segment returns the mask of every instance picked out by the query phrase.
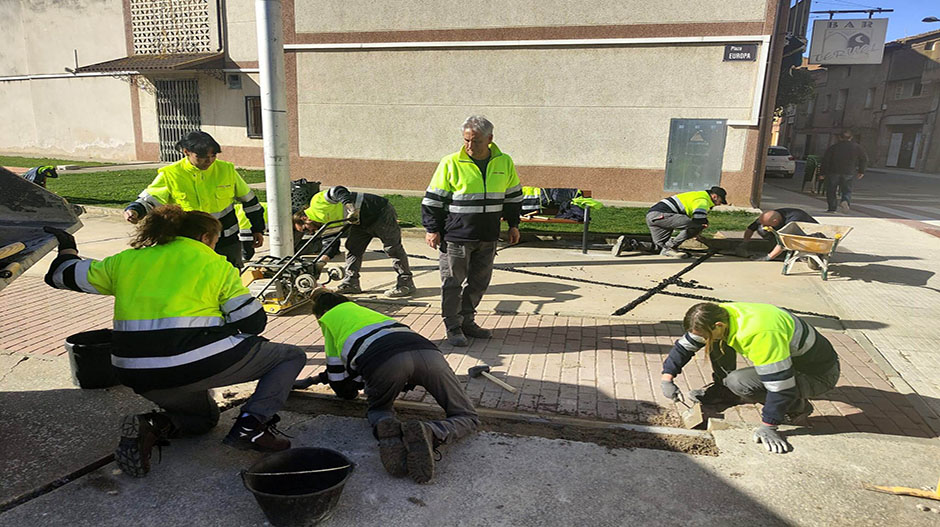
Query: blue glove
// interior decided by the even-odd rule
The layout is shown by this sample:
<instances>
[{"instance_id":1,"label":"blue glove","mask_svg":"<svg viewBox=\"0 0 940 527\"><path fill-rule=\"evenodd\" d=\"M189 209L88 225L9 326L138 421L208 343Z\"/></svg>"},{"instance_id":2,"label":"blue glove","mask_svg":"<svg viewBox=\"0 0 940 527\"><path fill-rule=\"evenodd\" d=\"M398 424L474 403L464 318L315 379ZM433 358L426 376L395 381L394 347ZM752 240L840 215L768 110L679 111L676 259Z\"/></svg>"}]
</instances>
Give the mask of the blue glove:
<instances>
[{"instance_id":1,"label":"blue glove","mask_svg":"<svg viewBox=\"0 0 940 527\"><path fill-rule=\"evenodd\" d=\"M773 426L762 424L753 432L753 439L755 443L763 443L769 452L776 453L785 453L792 449L791 445L777 432L777 426Z\"/></svg>"}]
</instances>

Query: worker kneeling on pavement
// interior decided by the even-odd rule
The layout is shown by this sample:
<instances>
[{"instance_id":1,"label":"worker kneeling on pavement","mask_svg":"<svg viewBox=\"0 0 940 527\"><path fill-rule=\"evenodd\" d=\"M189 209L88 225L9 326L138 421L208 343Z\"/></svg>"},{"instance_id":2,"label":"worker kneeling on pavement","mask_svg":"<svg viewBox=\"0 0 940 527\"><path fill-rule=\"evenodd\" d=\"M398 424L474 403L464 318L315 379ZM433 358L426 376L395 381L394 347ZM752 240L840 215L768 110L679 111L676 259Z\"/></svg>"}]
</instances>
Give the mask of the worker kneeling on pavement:
<instances>
[{"instance_id":1,"label":"worker kneeling on pavement","mask_svg":"<svg viewBox=\"0 0 940 527\"><path fill-rule=\"evenodd\" d=\"M237 270L213 250L223 228L219 220L201 211L183 211L179 206L171 205L153 209L138 226L131 248L100 261L80 258L74 238L63 230L46 227L58 239L59 251L44 280L54 288L115 296L112 362L122 383L161 407L161 412L124 416L121 423L121 441L114 456L123 472L140 478L149 472L152 446L166 444L169 438L207 433L217 424L220 413L209 389L257 380L257 388L244 405L223 443L237 448L271 452L290 448L290 441L277 436L277 413L283 405L307 357L297 346L273 343L259 336L266 326L266 316L260 304L241 283Z\"/></svg>"},{"instance_id":2,"label":"worker kneeling on pavement","mask_svg":"<svg viewBox=\"0 0 940 527\"><path fill-rule=\"evenodd\" d=\"M811 223L819 223L813 217L801 209L791 208L781 208L763 212L755 221L748 226L744 232L743 237L745 244L750 240L756 231L763 238L770 241L774 241L775 237L773 233L765 230L763 227L770 227L776 230L783 226L795 221ZM769 261L774 259L784 251L784 247L778 244L767 255L760 255L750 258L756 261Z\"/></svg>"},{"instance_id":3,"label":"worker kneeling on pavement","mask_svg":"<svg viewBox=\"0 0 940 527\"><path fill-rule=\"evenodd\" d=\"M395 288L385 291L385 295L392 298L409 296L416 291L407 255L402 244L400 227L395 209L386 198L373 194L353 192L342 186L334 186L313 196L307 209L294 213L293 220L296 231L314 232L324 224L347 217L352 220L345 244L346 254L345 277L336 290L343 295L361 293L360 274L364 254L371 240L376 236L382 241L384 250L389 257L398 276ZM325 255L329 258L335 257L339 249L335 246Z\"/></svg>"},{"instance_id":4,"label":"worker kneeling on pavement","mask_svg":"<svg viewBox=\"0 0 940 527\"><path fill-rule=\"evenodd\" d=\"M708 226L708 213L714 206L727 204L726 192L723 188L715 186L706 191L694 191L682 193L663 199L652 206L647 213L646 222L652 236L652 246L635 240L629 240L633 250L643 249L652 252L659 252L659 255L676 258L689 258L688 253L677 250L683 241L695 237ZM625 240L622 235L615 246L614 256L618 255ZM680 232L675 237L671 236L676 229Z\"/></svg>"},{"instance_id":5,"label":"worker kneeling on pavement","mask_svg":"<svg viewBox=\"0 0 940 527\"><path fill-rule=\"evenodd\" d=\"M338 396L348 399L355 398L363 384L368 400L367 418L379 443L381 461L388 473L396 477L410 475L417 483L426 483L433 478L437 448L454 442L474 432L479 425L478 416L469 398L437 346L395 319L356 304L340 294L321 289L314 293L314 313L318 320L324 339L327 370L319 375L322 381L327 381ZM416 385L424 387L446 412L444 420L399 422L392 406L398 395Z\"/></svg>"},{"instance_id":6,"label":"worker kneeling on pavement","mask_svg":"<svg viewBox=\"0 0 940 527\"><path fill-rule=\"evenodd\" d=\"M796 424L809 416L813 409L807 398L820 395L834 388L840 376L840 367L837 355L829 341L798 316L772 305L751 303L699 303L689 309L684 318L685 335L675 343L664 363L661 382L664 395L671 400L682 400L682 395L674 380L695 353L704 347L712 366L714 383L705 389L690 391L690 398L702 404L716 404L763 403L762 423L754 432L753 439L775 453L785 453L792 448L776 429L781 424ZM755 366L736 370L736 352L749 359Z\"/></svg>"}]
</instances>

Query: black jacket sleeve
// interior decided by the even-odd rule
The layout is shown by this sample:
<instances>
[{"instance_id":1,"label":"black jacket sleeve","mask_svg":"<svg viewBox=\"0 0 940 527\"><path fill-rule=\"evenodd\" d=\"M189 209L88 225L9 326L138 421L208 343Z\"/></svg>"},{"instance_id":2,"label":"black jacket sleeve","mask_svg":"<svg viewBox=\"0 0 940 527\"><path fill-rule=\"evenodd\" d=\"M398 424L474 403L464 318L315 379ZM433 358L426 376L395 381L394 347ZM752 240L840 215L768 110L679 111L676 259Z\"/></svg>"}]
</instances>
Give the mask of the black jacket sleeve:
<instances>
[{"instance_id":1,"label":"black jacket sleeve","mask_svg":"<svg viewBox=\"0 0 940 527\"><path fill-rule=\"evenodd\" d=\"M675 342L664 363L662 373L669 374L675 376L680 374L683 368L692 358L695 352L705 346L705 340L688 332Z\"/></svg>"}]
</instances>

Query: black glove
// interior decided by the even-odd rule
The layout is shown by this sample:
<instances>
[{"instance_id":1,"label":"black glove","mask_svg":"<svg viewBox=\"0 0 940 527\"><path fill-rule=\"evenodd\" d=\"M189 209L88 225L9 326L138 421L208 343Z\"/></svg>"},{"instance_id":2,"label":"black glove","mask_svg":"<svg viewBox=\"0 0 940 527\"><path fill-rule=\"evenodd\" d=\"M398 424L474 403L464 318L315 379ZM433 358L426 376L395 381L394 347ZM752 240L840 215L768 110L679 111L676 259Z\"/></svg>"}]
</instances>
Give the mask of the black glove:
<instances>
[{"instance_id":1,"label":"black glove","mask_svg":"<svg viewBox=\"0 0 940 527\"><path fill-rule=\"evenodd\" d=\"M317 377L317 382L320 384L329 384L329 381L328 372L325 370L319 373Z\"/></svg>"},{"instance_id":2,"label":"black glove","mask_svg":"<svg viewBox=\"0 0 940 527\"><path fill-rule=\"evenodd\" d=\"M70 233L58 228L50 226L46 226L42 229L47 233L52 234L57 239L59 251L66 249L70 249L77 250L77 245L74 237Z\"/></svg>"}]
</instances>

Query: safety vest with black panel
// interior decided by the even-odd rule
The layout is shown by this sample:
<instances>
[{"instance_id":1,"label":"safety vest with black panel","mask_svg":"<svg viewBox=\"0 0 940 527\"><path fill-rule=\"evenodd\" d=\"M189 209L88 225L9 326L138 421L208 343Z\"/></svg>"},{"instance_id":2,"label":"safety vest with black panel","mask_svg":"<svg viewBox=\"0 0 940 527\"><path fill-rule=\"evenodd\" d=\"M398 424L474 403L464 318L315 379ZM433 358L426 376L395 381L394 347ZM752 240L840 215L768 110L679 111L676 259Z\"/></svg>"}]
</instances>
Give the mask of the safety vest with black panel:
<instances>
[{"instance_id":1,"label":"safety vest with black panel","mask_svg":"<svg viewBox=\"0 0 940 527\"><path fill-rule=\"evenodd\" d=\"M76 255L61 255L54 260L45 278L46 283L56 288L115 297L112 360L122 382L139 393L187 385L224 371L244 357L265 327L266 317L261 305L242 284L236 269L204 243L185 237L178 237L169 243L145 248L126 250L102 260L83 259Z\"/></svg>"}]
</instances>

